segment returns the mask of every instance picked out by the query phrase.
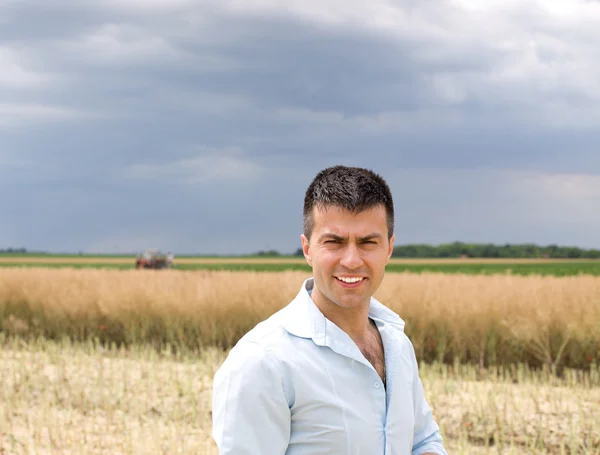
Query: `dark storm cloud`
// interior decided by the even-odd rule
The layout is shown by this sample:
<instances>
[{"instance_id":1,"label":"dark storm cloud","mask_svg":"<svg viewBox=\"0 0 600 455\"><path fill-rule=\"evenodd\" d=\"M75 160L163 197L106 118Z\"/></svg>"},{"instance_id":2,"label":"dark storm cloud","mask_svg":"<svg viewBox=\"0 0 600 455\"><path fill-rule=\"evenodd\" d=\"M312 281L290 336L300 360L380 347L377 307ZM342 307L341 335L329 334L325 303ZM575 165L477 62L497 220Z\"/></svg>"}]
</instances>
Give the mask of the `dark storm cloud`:
<instances>
[{"instance_id":1,"label":"dark storm cloud","mask_svg":"<svg viewBox=\"0 0 600 455\"><path fill-rule=\"evenodd\" d=\"M0 201L0 210L13 216L1 229L6 242L41 248L119 250L154 242L197 251L248 252L268 246L290 251L295 245L303 189L322 166L341 162L406 173L395 185L400 195L413 185L432 185L440 179L448 182L447 194L475 194L468 204L482 211L494 203L507 208L506 218L528 216L528 205L509 204L502 194L519 194L525 172L599 174L600 66L592 57L600 36L591 21L597 13L581 3L564 4L575 19L567 21L563 13L524 1L479 8L468 3L360 2L351 5L334 0L304 3L283 8L276 2L88 1L61 0L50 3L15 1L0 4L0 173L3 191L14 196ZM499 230L479 219L459 228L471 239L484 230L494 240L516 238L509 227ZM407 222L407 237L426 241L451 240L440 226L419 229ZM405 211L442 213L438 202L421 194L422 200L404 200ZM598 180L582 178L576 184L594 188ZM452 208L461 204L459 196L443 203ZM528 190L548 193L551 184ZM474 187L494 181L484 192Z\"/></svg>"}]
</instances>

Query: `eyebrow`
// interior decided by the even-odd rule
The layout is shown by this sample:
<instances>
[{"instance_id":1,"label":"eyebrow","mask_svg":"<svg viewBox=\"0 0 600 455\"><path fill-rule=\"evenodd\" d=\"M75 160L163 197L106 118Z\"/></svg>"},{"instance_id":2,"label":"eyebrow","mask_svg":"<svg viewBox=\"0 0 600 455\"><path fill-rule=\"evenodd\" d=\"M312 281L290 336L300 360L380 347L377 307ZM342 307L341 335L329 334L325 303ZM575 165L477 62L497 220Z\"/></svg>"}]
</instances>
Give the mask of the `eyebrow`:
<instances>
[{"instance_id":1,"label":"eyebrow","mask_svg":"<svg viewBox=\"0 0 600 455\"><path fill-rule=\"evenodd\" d=\"M322 235L318 240L322 241L326 239L330 239L338 241L346 241L348 237L343 237L336 234L331 233L327 233ZM378 240L383 238L381 234L377 233L373 233L366 236L358 238L358 241Z\"/></svg>"}]
</instances>

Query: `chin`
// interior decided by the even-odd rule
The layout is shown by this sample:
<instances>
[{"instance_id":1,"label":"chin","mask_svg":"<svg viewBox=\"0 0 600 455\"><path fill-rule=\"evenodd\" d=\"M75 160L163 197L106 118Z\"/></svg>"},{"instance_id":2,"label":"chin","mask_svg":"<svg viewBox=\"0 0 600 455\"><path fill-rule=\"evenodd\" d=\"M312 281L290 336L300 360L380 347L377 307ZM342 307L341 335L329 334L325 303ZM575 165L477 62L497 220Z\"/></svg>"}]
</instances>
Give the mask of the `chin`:
<instances>
[{"instance_id":1,"label":"chin","mask_svg":"<svg viewBox=\"0 0 600 455\"><path fill-rule=\"evenodd\" d=\"M369 305L370 299L364 300L366 299L362 299L354 298L352 299L336 299L335 302L339 307L350 309L353 308L358 308L365 305Z\"/></svg>"}]
</instances>

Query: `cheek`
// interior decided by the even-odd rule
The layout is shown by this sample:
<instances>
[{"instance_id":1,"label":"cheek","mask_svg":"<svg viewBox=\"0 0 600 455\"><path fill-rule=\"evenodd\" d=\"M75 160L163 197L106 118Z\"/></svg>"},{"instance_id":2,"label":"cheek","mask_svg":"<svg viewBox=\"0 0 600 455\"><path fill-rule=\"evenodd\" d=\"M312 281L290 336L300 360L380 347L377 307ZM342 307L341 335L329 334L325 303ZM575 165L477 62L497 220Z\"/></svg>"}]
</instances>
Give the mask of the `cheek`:
<instances>
[{"instance_id":1,"label":"cheek","mask_svg":"<svg viewBox=\"0 0 600 455\"><path fill-rule=\"evenodd\" d=\"M317 267L322 270L326 270L330 269L334 267L336 262L336 255L329 251L320 251L315 255L313 257L313 267Z\"/></svg>"},{"instance_id":2,"label":"cheek","mask_svg":"<svg viewBox=\"0 0 600 455\"><path fill-rule=\"evenodd\" d=\"M378 271L383 273L386 263L387 265L388 260L386 252L378 251L374 252L370 252L366 254L363 259L365 263L372 271Z\"/></svg>"}]
</instances>

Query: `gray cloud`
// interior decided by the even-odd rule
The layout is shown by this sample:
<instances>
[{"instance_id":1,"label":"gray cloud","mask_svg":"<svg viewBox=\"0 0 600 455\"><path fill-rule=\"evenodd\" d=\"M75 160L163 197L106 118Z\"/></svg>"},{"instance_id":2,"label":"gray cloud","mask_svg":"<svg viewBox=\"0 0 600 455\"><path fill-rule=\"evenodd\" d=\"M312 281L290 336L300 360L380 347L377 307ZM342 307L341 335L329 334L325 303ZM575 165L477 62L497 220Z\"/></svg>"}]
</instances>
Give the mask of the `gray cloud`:
<instances>
[{"instance_id":1,"label":"gray cloud","mask_svg":"<svg viewBox=\"0 0 600 455\"><path fill-rule=\"evenodd\" d=\"M47 249L107 251L138 248L145 243L158 243L169 249L199 252L250 252L268 246L291 252L296 246L303 190L320 167L337 163L358 164L401 176L395 187L405 213L416 215L401 222L404 238L411 241L487 240L500 242L523 239L572 243L597 243L598 220L588 214L596 205L600 156L596 150L600 134L600 64L594 56L600 40L600 6L589 2L506 2L482 6L477 2L357 1L349 4L340 0L308 1L284 7L274 1L88 1L60 0L48 4L24 0L0 3L0 189L11 197L0 200L0 210L9 215L0 228L5 244ZM548 215L559 208L582 222L567 224ZM445 227L438 216L445 213L463 213L456 223ZM590 190L568 191L569 185L583 185Z\"/></svg>"}]
</instances>

